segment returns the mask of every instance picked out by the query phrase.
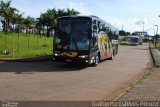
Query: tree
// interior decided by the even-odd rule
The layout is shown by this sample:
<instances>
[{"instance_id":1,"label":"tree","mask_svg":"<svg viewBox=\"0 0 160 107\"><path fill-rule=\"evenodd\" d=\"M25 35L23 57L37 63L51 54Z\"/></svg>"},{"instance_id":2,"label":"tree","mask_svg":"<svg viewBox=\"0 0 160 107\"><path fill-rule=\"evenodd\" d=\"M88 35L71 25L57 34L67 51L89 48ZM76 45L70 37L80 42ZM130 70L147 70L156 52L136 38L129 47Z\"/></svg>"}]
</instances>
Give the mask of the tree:
<instances>
[{"instance_id":1,"label":"tree","mask_svg":"<svg viewBox=\"0 0 160 107\"><path fill-rule=\"evenodd\" d=\"M119 35L122 36L126 36L126 32L124 30L120 30L122 31L119 31Z\"/></svg>"},{"instance_id":2,"label":"tree","mask_svg":"<svg viewBox=\"0 0 160 107\"><path fill-rule=\"evenodd\" d=\"M35 19L32 17L28 16L25 20L24 18L24 24L26 28L26 34L28 34L28 32L31 33L32 29L35 24Z\"/></svg>"},{"instance_id":3,"label":"tree","mask_svg":"<svg viewBox=\"0 0 160 107\"><path fill-rule=\"evenodd\" d=\"M133 31L132 35L138 35L138 33L134 32Z\"/></svg>"},{"instance_id":4,"label":"tree","mask_svg":"<svg viewBox=\"0 0 160 107\"><path fill-rule=\"evenodd\" d=\"M2 19L3 29L7 34L9 28L9 26L11 30L10 23L12 19L13 21L16 12L18 12L18 10L17 9L10 6L11 5L11 1L4 2L2 0L0 3L0 14L4 19L3 21Z\"/></svg>"},{"instance_id":5,"label":"tree","mask_svg":"<svg viewBox=\"0 0 160 107\"><path fill-rule=\"evenodd\" d=\"M36 18L35 22L36 20L36 27L39 31L38 34L41 34L42 27L41 18Z\"/></svg>"},{"instance_id":6,"label":"tree","mask_svg":"<svg viewBox=\"0 0 160 107\"><path fill-rule=\"evenodd\" d=\"M44 13L43 12L40 16L38 24L39 26L38 27L43 29L43 35L45 35L45 28L47 21L47 15Z\"/></svg>"},{"instance_id":7,"label":"tree","mask_svg":"<svg viewBox=\"0 0 160 107\"><path fill-rule=\"evenodd\" d=\"M49 10L51 9L47 10L46 14L45 12L45 17L46 25L45 23L47 30L46 28L47 32L47 37L49 37L51 29L55 24L54 21L55 17L56 19L55 15L56 17L56 13L55 9Z\"/></svg>"},{"instance_id":8,"label":"tree","mask_svg":"<svg viewBox=\"0 0 160 107\"><path fill-rule=\"evenodd\" d=\"M58 9L57 14L58 17L65 16L67 16L67 12L63 9Z\"/></svg>"},{"instance_id":9,"label":"tree","mask_svg":"<svg viewBox=\"0 0 160 107\"><path fill-rule=\"evenodd\" d=\"M40 17L38 18L37 19L36 29L37 27L39 30L39 34L42 28L43 29L43 33L44 35L45 27L46 27L47 34L46 32L47 37L49 37L52 33L53 27L54 29L57 25L57 21L59 17L63 16L74 15L78 15L79 13L79 12L73 9L66 9L68 10L60 9L56 10L55 8L51 9L48 9L45 13L41 13Z\"/></svg>"},{"instance_id":10,"label":"tree","mask_svg":"<svg viewBox=\"0 0 160 107\"><path fill-rule=\"evenodd\" d=\"M15 23L17 26L16 25L16 30L14 31L18 32L21 32L21 28L24 27L24 20L26 20L22 17L23 13L21 14L17 14L16 16Z\"/></svg>"},{"instance_id":11,"label":"tree","mask_svg":"<svg viewBox=\"0 0 160 107\"><path fill-rule=\"evenodd\" d=\"M73 9L68 9L67 7L67 15L77 15L81 13Z\"/></svg>"},{"instance_id":12,"label":"tree","mask_svg":"<svg viewBox=\"0 0 160 107\"><path fill-rule=\"evenodd\" d=\"M154 37L155 45L156 48L157 46L158 38L160 38L160 34L156 34Z\"/></svg>"},{"instance_id":13,"label":"tree","mask_svg":"<svg viewBox=\"0 0 160 107\"><path fill-rule=\"evenodd\" d=\"M11 1L6 2L6 3L2 1L0 3L0 14L3 18L3 20L1 20L1 21L3 25L3 31L5 31L6 33L5 32L5 50L8 51L7 48L8 48L7 41L7 35L6 34L7 33L8 29L9 18L10 12L10 7Z\"/></svg>"},{"instance_id":14,"label":"tree","mask_svg":"<svg viewBox=\"0 0 160 107\"><path fill-rule=\"evenodd\" d=\"M130 32L126 32L126 35L131 35L131 33Z\"/></svg>"},{"instance_id":15,"label":"tree","mask_svg":"<svg viewBox=\"0 0 160 107\"><path fill-rule=\"evenodd\" d=\"M53 27L56 26L58 17L57 12L55 9L50 10L52 9L48 9L46 12L41 14L40 18L38 18L39 20L38 24L37 22L37 27L40 28L44 29L43 30L43 34L44 34L45 28L46 26L47 36L48 38L50 36L50 32L52 32Z\"/></svg>"},{"instance_id":16,"label":"tree","mask_svg":"<svg viewBox=\"0 0 160 107\"><path fill-rule=\"evenodd\" d=\"M34 18L33 18L29 16L24 20L24 22L26 29L26 33L28 37L28 48L30 48L30 35L29 35L33 27L32 27L34 23Z\"/></svg>"},{"instance_id":17,"label":"tree","mask_svg":"<svg viewBox=\"0 0 160 107\"><path fill-rule=\"evenodd\" d=\"M18 39L18 50L19 52L20 44L20 35L21 29L23 25L24 19L22 17L23 13L19 15L17 15L16 20L17 25Z\"/></svg>"},{"instance_id":18,"label":"tree","mask_svg":"<svg viewBox=\"0 0 160 107\"><path fill-rule=\"evenodd\" d=\"M6 3L2 1L1 0L0 7L0 14L4 19L3 21L2 19L3 29L6 33L8 30L8 25L10 13L11 12L10 9L11 1L7 1Z\"/></svg>"}]
</instances>

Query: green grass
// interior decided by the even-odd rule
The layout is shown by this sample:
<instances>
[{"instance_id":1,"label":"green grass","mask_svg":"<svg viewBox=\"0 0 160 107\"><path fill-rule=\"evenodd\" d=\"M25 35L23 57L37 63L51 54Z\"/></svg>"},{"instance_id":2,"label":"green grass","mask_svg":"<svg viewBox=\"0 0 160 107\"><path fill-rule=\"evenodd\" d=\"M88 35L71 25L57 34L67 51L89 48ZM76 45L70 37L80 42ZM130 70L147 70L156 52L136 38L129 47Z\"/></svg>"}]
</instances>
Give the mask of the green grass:
<instances>
[{"instance_id":1,"label":"green grass","mask_svg":"<svg viewBox=\"0 0 160 107\"><path fill-rule=\"evenodd\" d=\"M47 55L51 55L52 53L53 41L53 37L46 37L38 35L30 34L30 36L27 36L26 34L22 34L22 32L19 37L20 37L20 41L19 50L18 47L18 33L10 33L6 34L7 40L7 47L6 49L5 41L5 34L4 32L0 32L0 58L22 58L31 57ZM9 54L7 55L3 55L2 52L4 50L7 49L9 52ZM28 38L29 40L29 48L28 45Z\"/></svg>"},{"instance_id":2,"label":"green grass","mask_svg":"<svg viewBox=\"0 0 160 107\"><path fill-rule=\"evenodd\" d=\"M119 40L119 44L122 45L128 45L128 42L127 41Z\"/></svg>"},{"instance_id":3,"label":"green grass","mask_svg":"<svg viewBox=\"0 0 160 107\"><path fill-rule=\"evenodd\" d=\"M157 43L156 49L157 47L160 51L160 43Z\"/></svg>"}]
</instances>

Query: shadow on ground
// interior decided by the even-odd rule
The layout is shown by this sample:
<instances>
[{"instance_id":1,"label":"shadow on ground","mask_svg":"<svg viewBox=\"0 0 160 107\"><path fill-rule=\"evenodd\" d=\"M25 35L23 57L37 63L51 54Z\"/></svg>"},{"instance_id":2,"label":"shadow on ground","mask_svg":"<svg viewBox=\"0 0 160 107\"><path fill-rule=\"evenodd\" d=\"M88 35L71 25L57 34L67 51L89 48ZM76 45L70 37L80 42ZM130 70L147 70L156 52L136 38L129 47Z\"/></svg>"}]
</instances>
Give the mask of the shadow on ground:
<instances>
[{"instance_id":1,"label":"shadow on ground","mask_svg":"<svg viewBox=\"0 0 160 107\"><path fill-rule=\"evenodd\" d=\"M79 71L86 68L87 66L83 64L70 64L62 63L51 61L43 61L41 62L34 62L28 63L30 62L25 63L19 62L1 62L0 65L0 72L15 72L15 74L21 74L25 72L31 73L40 72L63 72L76 71L74 72Z\"/></svg>"}]
</instances>

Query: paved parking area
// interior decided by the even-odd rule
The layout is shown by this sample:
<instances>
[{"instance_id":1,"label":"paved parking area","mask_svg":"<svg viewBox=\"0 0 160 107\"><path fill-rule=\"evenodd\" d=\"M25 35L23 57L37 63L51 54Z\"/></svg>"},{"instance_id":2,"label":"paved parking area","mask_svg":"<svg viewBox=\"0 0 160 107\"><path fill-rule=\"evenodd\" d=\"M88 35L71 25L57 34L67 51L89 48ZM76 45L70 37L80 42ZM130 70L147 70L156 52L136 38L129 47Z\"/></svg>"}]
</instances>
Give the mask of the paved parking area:
<instances>
[{"instance_id":1,"label":"paved parking area","mask_svg":"<svg viewBox=\"0 0 160 107\"><path fill-rule=\"evenodd\" d=\"M110 100L117 96L124 90L140 76L145 72L151 59L149 51L148 45L138 46L120 46L118 55L112 60L107 60L102 62L96 67L72 66L68 66L62 63L56 63L52 61L36 62L29 63L11 62L6 62L0 63L0 100L7 100L30 101L82 101L105 100Z\"/></svg>"}]
</instances>

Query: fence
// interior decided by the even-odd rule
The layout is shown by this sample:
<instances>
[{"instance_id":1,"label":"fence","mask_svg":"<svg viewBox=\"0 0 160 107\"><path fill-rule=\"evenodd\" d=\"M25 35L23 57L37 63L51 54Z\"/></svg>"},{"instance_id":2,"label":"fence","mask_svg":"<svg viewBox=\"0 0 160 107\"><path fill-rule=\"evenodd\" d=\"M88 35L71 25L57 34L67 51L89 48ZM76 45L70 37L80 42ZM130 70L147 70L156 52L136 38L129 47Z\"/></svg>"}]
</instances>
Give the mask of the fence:
<instances>
[{"instance_id":1,"label":"fence","mask_svg":"<svg viewBox=\"0 0 160 107\"><path fill-rule=\"evenodd\" d=\"M0 32L0 57L30 57L40 55L47 55L52 54L53 41L53 37L47 37L43 35L29 34L28 35L26 34L10 33L6 34L2 32Z\"/></svg>"}]
</instances>

